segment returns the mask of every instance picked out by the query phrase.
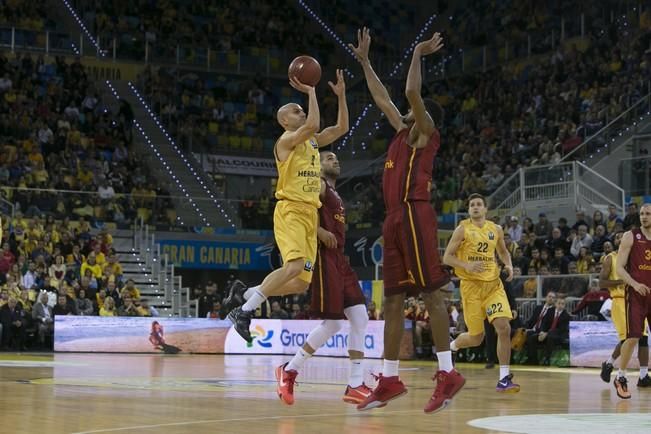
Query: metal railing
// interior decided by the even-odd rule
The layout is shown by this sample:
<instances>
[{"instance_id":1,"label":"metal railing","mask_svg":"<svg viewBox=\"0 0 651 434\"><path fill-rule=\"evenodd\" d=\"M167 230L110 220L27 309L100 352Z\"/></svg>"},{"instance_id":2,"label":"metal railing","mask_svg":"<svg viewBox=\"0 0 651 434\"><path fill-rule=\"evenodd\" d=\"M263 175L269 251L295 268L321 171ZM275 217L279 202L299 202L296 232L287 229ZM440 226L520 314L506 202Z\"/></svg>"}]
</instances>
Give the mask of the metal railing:
<instances>
[{"instance_id":1,"label":"metal railing","mask_svg":"<svg viewBox=\"0 0 651 434\"><path fill-rule=\"evenodd\" d=\"M648 81L646 86L648 90L647 94L641 97L631 106L611 121L598 131L587 138L579 145L563 156L557 164L561 164L571 158L580 160L585 163L588 159L593 163L609 153L612 145L618 137L630 132L634 132L637 125L651 114L651 81Z\"/></svg>"}]
</instances>

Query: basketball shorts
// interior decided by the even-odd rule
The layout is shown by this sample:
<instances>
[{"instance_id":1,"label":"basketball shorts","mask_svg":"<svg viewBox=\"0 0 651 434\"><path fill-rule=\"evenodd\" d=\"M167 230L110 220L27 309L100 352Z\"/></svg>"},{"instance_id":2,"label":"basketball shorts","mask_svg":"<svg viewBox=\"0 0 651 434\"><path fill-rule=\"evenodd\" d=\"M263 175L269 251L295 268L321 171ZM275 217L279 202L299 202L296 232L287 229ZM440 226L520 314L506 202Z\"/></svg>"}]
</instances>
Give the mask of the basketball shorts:
<instances>
[{"instance_id":1,"label":"basketball shorts","mask_svg":"<svg viewBox=\"0 0 651 434\"><path fill-rule=\"evenodd\" d=\"M388 211L383 226L384 249L383 266L384 294L388 296L404 293L408 295L417 295L421 292L430 292L445 286L450 280L449 273L443 267L438 250L437 227L437 220L435 212L428 202L409 202L394 210Z\"/></svg>"},{"instance_id":2,"label":"basketball shorts","mask_svg":"<svg viewBox=\"0 0 651 434\"><path fill-rule=\"evenodd\" d=\"M309 284L311 282L317 246L318 210L312 205L284 200L279 200L276 205L274 212L274 235L284 263L301 258L304 267L298 278Z\"/></svg>"},{"instance_id":3,"label":"basketball shorts","mask_svg":"<svg viewBox=\"0 0 651 434\"><path fill-rule=\"evenodd\" d=\"M346 259L342 251L338 249L330 249L323 246L319 246L313 279L310 286L311 294L311 313L316 317L324 319L344 319L344 308L361 304L365 305L366 301L361 289L357 275Z\"/></svg>"},{"instance_id":4,"label":"basketball shorts","mask_svg":"<svg viewBox=\"0 0 651 434\"><path fill-rule=\"evenodd\" d=\"M651 323L651 294L644 296L640 294L629 286L627 286L625 292L626 326L626 338L641 338L644 334L647 323ZM613 302L613 316L614 314L614 300Z\"/></svg>"},{"instance_id":5,"label":"basketball shorts","mask_svg":"<svg viewBox=\"0 0 651 434\"><path fill-rule=\"evenodd\" d=\"M460 292L464 317L468 331L470 335L478 335L484 333L484 321L486 318L490 322L497 318L506 318L510 320L513 318L510 305L502 282L500 279L488 282L475 280L462 280L460 286Z\"/></svg>"}]
</instances>

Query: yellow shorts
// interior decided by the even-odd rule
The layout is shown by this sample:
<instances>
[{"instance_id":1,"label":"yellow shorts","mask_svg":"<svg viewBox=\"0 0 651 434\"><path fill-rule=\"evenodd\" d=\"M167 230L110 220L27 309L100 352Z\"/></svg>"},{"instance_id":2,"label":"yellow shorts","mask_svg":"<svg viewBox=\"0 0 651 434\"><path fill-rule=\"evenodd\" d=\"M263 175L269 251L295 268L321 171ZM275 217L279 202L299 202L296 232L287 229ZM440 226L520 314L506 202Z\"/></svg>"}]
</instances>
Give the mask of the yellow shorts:
<instances>
[{"instance_id":1,"label":"yellow shorts","mask_svg":"<svg viewBox=\"0 0 651 434\"><path fill-rule=\"evenodd\" d=\"M512 313L504 287L500 279L489 282L474 280L463 280L462 278L460 288L464 319L470 335L478 335L484 332L484 320L487 319L491 322L497 318L505 318L512 319Z\"/></svg>"},{"instance_id":2,"label":"yellow shorts","mask_svg":"<svg viewBox=\"0 0 651 434\"><path fill-rule=\"evenodd\" d=\"M618 338L620 342L626 339L627 335L626 313L625 300L624 296L616 296L612 298L611 313L611 317L616 330L618 335ZM643 334L643 336L647 336L648 323L645 319L645 324Z\"/></svg>"},{"instance_id":3,"label":"yellow shorts","mask_svg":"<svg viewBox=\"0 0 651 434\"><path fill-rule=\"evenodd\" d=\"M316 256L317 248L318 209L311 205L283 200L279 200L274 211L274 236L284 262L300 259L304 260L304 270L298 277L309 284L312 279L312 273Z\"/></svg>"}]
</instances>

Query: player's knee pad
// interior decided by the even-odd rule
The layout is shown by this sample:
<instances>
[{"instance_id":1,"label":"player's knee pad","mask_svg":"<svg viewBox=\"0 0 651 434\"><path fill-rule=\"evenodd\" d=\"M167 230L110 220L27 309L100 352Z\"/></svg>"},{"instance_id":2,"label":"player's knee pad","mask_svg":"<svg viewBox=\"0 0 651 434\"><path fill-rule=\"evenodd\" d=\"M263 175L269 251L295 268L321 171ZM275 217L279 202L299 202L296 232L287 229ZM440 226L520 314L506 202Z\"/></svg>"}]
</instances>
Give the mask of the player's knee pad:
<instances>
[{"instance_id":1,"label":"player's knee pad","mask_svg":"<svg viewBox=\"0 0 651 434\"><path fill-rule=\"evenodd\" d=\"M351 350L360 352L364 352L364 342L366 330L368 322L368 314L365 305L360 304L346 308L344 312L350 323L350 329L348 339L348 350Z\"/></svg>"},{"instance_id":2,"label":"player's knee pad","mask_svg":"<svg viewBox=\"0 0 651 434\"><path fill-rule=\"evenodd\" d=\"M332 336L342 327L343 320L324 320L321 324L311 331L306 340L307 344L315 350L319 348Z\"/></svg>"},{"instance_id":3,"label":"player's knee pad","mask_svg":"<svg viewBox=\"0 0 651 434\"><path fill-rule=\"evenodd\" d=\"M648 336L642 336L639 340L639 344L638 342L639 347L648 347Z\"/></svg>"}]
</instances>

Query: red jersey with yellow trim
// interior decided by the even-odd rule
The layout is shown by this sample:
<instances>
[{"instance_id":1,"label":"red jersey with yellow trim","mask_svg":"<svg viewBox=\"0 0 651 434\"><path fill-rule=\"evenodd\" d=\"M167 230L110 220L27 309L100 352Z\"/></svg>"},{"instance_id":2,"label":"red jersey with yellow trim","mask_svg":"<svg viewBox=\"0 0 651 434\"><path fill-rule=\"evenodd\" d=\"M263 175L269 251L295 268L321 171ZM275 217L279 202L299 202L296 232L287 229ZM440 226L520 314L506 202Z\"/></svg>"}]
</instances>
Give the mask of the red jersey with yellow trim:
<instances>
[{"instance_id":1,"label":"red jersey with yellow trim","mask_svg":"<svg viewBox=\"0 0 651 434\"><path fill-rule=\"evenodd\" d=\"M632 229L633 241L626 268L631 277L636 281L651 287L651 240L647 239L640 229Z\"/></svg>"},{"instance_id":2,"label":"red jersey with yellow trim","mask_svg":"<svg viewBox=\"0 0 651 434\"><path fill-rule=\"evenodd\" d=\"M410 128L404 128L395 135L390 143L383 173L383 193L386 209L391 210L401 207L405 202L424 201L429 202L434 160L440 147L440 138L439 131L435 129L425 147L418 149L409 145L408 141Z\"/></svg>"},{"instance_id":3,"label":"red jersey with yellow trim","mask_svg":"<svg viewBox=\"0 0 651 434\"><path fill-rule=\"evenodd\" d=\"M343 251L345 244L345 210L343 202L335 189L329 185L329 183L322 178L326 185L325 196L323 200L321 208L319 208L319 212L320 226L335 235L337 242L337 248Z\"/></svg>"}]
</instances>

